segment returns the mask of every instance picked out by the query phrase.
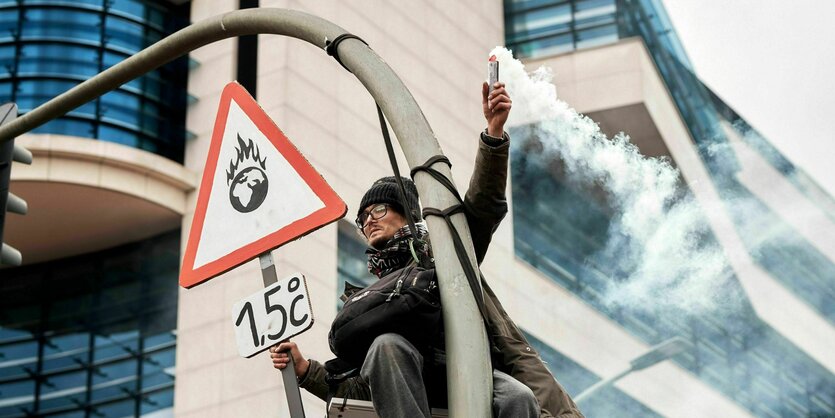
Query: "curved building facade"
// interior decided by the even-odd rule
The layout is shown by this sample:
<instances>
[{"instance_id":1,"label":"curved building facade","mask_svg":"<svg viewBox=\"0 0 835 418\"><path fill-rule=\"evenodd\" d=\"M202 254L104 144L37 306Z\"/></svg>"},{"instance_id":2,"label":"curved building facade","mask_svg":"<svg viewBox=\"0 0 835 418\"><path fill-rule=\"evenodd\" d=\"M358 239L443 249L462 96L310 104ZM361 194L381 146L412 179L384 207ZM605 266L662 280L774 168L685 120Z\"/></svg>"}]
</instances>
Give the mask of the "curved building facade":
<instances>
[{"instance_id":1,"label":"curved building facade","mask_svg":"<svg viewBox=\"0 0 835 418\"><path fill-rule=\"evenodd\" d=\"M167 2L127 0L88 0L72 2L57 0L0 1L0 102L12 101L17 103L21 114L30 110L127 58L187 24L187 6L176 6ZM36 129L31 133L53 133L115 142L155 153L179 162L183 159L187 64L185 59L179 59L139 78Z\"/></svg>"},{"instance_id":2,"label":"curved building facade","mask_svg":"<svg viewBox=\"0 0 835 418\"><path fill-rule=\"evenodd\" d=\"M179 231L174 231L153 238L103 251L15 269L3 272L3 303L0 309L0 417L52 416L71 417L89 417L158 416L171 408L173 403Z\"/></svg>"}]
</instances>

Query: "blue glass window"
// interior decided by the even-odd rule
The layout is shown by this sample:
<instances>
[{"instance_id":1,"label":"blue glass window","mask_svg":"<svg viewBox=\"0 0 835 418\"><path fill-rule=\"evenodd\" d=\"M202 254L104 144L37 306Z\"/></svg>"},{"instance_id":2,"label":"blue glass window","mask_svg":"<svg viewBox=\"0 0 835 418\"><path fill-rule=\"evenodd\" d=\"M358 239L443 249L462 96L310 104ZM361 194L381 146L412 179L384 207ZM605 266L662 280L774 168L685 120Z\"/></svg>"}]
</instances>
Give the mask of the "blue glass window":
<instances>
[{"instance_id":1,"label":"blue glass window","mask_svg":"<svg viewBox=\"0 0 835 418\"><path fill-rule=\"evenodd\" d=\"M19 381L4 383L0 383L0 401L0 414L3 416L10 416L25 415L21 412L34 410L34 402L35 382L32 380Z\"/></svg>"},{"instance_id":2,"label":"blue glass window","mask_svg":"<svg viewBox=\"0 0 835 418\"><path fill-rule=\"evenodd\" d=\"M142 416L167 409L173 409L169 406L173 404L174 393L172 389L153 392L144 395L140 408L141 417ZM159 416L173 416L173 410L167 414L162 414Z\"/></svg>"},{"instance_id":3,"label":"blue glass window","mask_svg":"<svg viewBox=\"0 0 835 418\"><path fill-rule=\"evenodd\" d=\"M18 75L25 76L34 74L41 75L76 76L81 80L91 77L99 72L99 50L91 47L51 43L24 44L21 49L19 64Z\"/></svg>"},{"instance_id":4,"label":"blue glass window","mask_svg":"<svg viewBox=\"0 0 835 418\"><path fill-rule=\"evenodd\" d=\"M52 38L81 40L93 42L98 42L100 37L98 29L101 24L100 16L97 12L57 8L30 8L24 10L24 17L26 24L22 26L22 40L33 38Z\"/></svg>"},{"instance_id":5,"label":"blue glass window","mask_svg":"<svg viewBox=\"0 0 835 418\"><path fill-rule=\"evenodd\" d=\"M121 401L97 406L96 405L94 413L96 417L109 418L120 418L134 415L135 405L134 401Z\"/></svg>"},{"instance_id":6,"label":"blue glass window","mask_svg":"<svg viewBox=\"0 0 835 418\"><path fill-rule=\"evenodd\" d=\"M42 366L42 372L60 371L78 368L88 364L89 352L89 343L90 337L88 333L72 333L48 338L44 347Z\"/></svg>"},{"instance_id":7,"label":"blue glass window","mask_svg":"<svg viewBox=\"0 0 835 418\"><path fill-rule=\"evenodd\" d=\"M71 416L89 410L91 415L137 416L140 409L169 410L173 404L175 345L173 330L176 324L177 283L180 231L174 231L148 240L100 252L47 263L8 270L0 283L0 417L29 416ZM140 388L153 393L154 405L148 403ZM139 384L147 376L150 381ZM25 329L39 330L35 334ZM35 393L39 393L36 406Z\"/></svg>"},{"instance_id":8,"label":"blue glass window","mask_svg":"<svg viewBox=\"0 0 835 418\"><path fill-rule=\"evenodd\" d=\"M589 29L581 30L577 32L577 48L587 48L595 46L609 44L615 42L618 38L618 33L616 25L612 24L604 26L593 27Z\"/></svg>"},{"instance_id":9,"label":"blue glass window","mask_svg":"<svg viewBox=\"0 0 835 418\"><path fill-rule=\"evenodd\" d=\"M14 100L23 114L68 90L77 84L118 63L169 34L188 24L188 8L149 0L89 0L79 1L57 0L23 0L4 3L0 14L0 102ZM117 93L103 99L106 103L98 110L98 99L84 105L65 116L36 129L34 133L53 133L112 141L156 153L180 162L184 152L187 60L182 58L120 86L121 96ZM19 39L12 36L19 26L21 15L25 16L23 23L24 32Z\"/></svg>"},{"instance_id":10,"label":"blue glass window","mask_svg":"<svg viewBox=\"0 0 835 418\"><path fill-rule=\"evenodd\" d=\"M134 0L113 0L111 3L112 10L122 12L126 14L131 15L138 18L144 18L146 13L147 6L140 1Z\"/></svg>"},{"instance_id":11,"label":"blue glass window","mask_svg":"<svg viewBox=\"0 0 835 418\"><path fill-rule=\"evenodd\" d=\"M365 255L365 251L367 247L362 238L358 235L356 227L348 222L340 221L338 229L338 240L337 301L338 310L344 304L339 298L344 292L346 282L354 286L365 287L375 282L377 278L368 272L367 263L367 259Z\"/></svg>"},{"instance_id":12,"label":"blue glass window","mask_svg":"<svg viewBox=\"0 0 835 418\"><path fill-rule=\"evenodd\" d=\"M106 118L113 119L133 127L137 128L141 125L142 102L140 98L135 95L119 91L113 91L102 96L101 101L101 115Z\"/></svg>"},{"instance_id":13,"label":"blue glass window","mask_svg":"<svg viewBox=\"0 0 835 418\"><path fill-rule=\"evenodd\" d=\"M108 45L124 48L130 51L138 51L155 42L163 38L159 32L139 23L112 16L107 16L105 26L105 36Z\"/></svg>"},{"instance_id":14,"label":"blue glass window","mask_svg":"<svg viewBox=\"0 0 835 418\"><path fill-rule=\"evenodd\" d=\"M174 380L173 373L173 369L175 362L175 351L174 346L166 349L150 353L146 355L142 364L142 390L147 391L172 384Z\"/></svg>"},{"instance_id":15,"label":"blue glass window","mask_svg":"<svg viewBox=\"0 0 835 418\"><path fill-rule=\"evenodd\" d=\"M19 17L19 12L15 9L7 9L3 10L0 10L0 40L12 40L18 29Z\"/></svg>"},{"instance_id":16,"label":"blue glass window","mask_svg":"<svg viewBox=\"0 0 835 418\"><path fill-rule=\"evenodd\" d=\"M529 38L567 32L570 30L571 16L571 5L565 4L530 11L522 12L511 17L508 32L518 37L510 39L515 40L522 38Z\"/></svg>"},{"instance_id":17,"label":"blue glass window","mask_svg":"<svg viewBox=\"0 0 835 418\"><path fill-rule=\"evenodd\" d=\"M114 126L106 125L100 126L98 136L100 139L125 145L138 148L142 142L139 136L136 132Z\"/></svg>"},{"instance_id":18,"label":"blue glass window","mask_svg":"<svg viewBox=\"0 0 835 418\"><path fill-rule=\"evenodd\" d=\"M34 133L50 133L61 132L61 134L82 137L93 137L96 130L94 125L91 121L64 118L51 121L31 131ZM26 110L32 110L31 106Z\"/></svg>"},{"instance_id":19,"label":"blue glass window","mask_svg":"<svg viewBox=\"0 0 835 418\"><path fill-rule=\"evenodd\" d=\"M17 103L21 113L31 110L60 94L76 86L79 82L66 80L46 79L32 79L19 82L17 88ZM95 111L96 107L95 102L89 102L71 112L76 115L88 115L91 119L95 118ZM88 136L93 132L90 132L83 136ZM62 119L51 121L58 122Z\"/></svg>"}]
</instances>

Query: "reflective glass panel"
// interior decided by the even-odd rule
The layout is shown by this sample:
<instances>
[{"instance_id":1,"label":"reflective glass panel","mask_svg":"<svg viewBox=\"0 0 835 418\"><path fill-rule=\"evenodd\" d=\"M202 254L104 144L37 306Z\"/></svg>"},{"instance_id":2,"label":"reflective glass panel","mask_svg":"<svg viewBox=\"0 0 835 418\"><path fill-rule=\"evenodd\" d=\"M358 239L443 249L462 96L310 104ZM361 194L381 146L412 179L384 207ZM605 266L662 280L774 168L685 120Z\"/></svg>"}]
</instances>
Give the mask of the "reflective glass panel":
<instances>
[{"instance_id":1,"label":"reflective glass panel","mask_svg":"<svg viewBox=\"0 0 835 418\"><path fill-rule=\"evenodd\" d=\"M173 417L173 409L169 406L173 405L174 389L168 389L143 395L142 402L140 405L142 417L156 417L160 418L169 417Z\"/></svg>"},{"instance_id":2,"label":"reflective glass panel","mask_svg":"<svg viewBox=\"0 0 835 418\"><path fill-rule=\"evenodd\" d=\"M14 34L17 32L19 20L19 11L16 9L5 9L0 11L0 39L12 39Z\"/></svg>"},{"instance_id":3,"label":"reflective glass panel","mask_svg":"<svg viewBox=\"0 0 835 418\"><path fill-rule=\"evenodd\" d=\"M40 38L44 37L65 39L84 40L98 43L100 36L98 30L101 24L101 16L97 12L59 8L26 8L24 12L27 24L23 26L22 35L24 40L32 38Z\"/></svg>"},{"instance_id":4,"label":"reflective glass panel","mask_svg":"<svg viewBox=\"0 0 835 418\"><path fill-rule=\"evenodd\" d=\"M135 410L135 401L131 400L122 401L100 405L98 405L94 408L96 417L109 418L121 418L129 416L134 416Z\"/></svg>"},{"instance_id":5,"label":"reflective glass panel","mask_svg":"<svg viewBox=\"0 0 835 418\"><path fill-rule=\"evenodd\" d=\"M0 383L0 416L25 416L25 411L34 411L34 402L35 382L31 380L20 381L4 383Z\"/></svg>"},{"instance_id":6,"label":"reflective glass panel","mask_svg":"<svg viewBox=\"0 0 835 418\"><path fill-rule=\"evenodd\" d=\"M345 290L346 282L354 286L366 287L376 281L376 277L369 273L365 253L367 247L362 238L358 235L356 226L351 223L344 221L340 221L338 231L338 243L337 298L337 308L340 309L344 302L338 296L342 296Z\"/></svg>"},{"instance_id":7,"label":"reflective glass panel","mask_svg":"<svg viewBox=\"0 0 835 418\"><path fill-rule=\"evenodd\" d=\"M49 133L60 132L65 135L69 135L81 137L92 137L95 130L93 123L88 121L63 118L59 119L53 120L39 127L32 130L33 133ZM26 109L31 110L31 106Z\"/></svg>"},{"instance_id":8,"label":"reflective glass panel","mask_svg":"<svg viewBox=\"0 0 835 418\"><path fill-rule=\"evenodd\" d=\"M21 55L19 59L19 75L26 75L36 74L41 75L52 75L77 76L83 79L93 76L99 72L99 50L91 47L60 44L39 43L37 44L24 44L21 48Z\"/></svg>"}]
</instances>

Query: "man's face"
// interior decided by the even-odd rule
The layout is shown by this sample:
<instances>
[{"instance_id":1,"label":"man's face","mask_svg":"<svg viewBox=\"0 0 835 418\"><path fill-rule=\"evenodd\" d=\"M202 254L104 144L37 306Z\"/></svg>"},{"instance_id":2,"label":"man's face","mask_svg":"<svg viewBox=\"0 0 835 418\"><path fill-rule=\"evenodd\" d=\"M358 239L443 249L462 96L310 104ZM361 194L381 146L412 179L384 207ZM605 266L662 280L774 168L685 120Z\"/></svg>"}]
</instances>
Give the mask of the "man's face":
<instances>
[{"instance_id":1,"label":"man's face","mask_svg":"<svg viewBox=\"0 0 835 418\"><path fill-rule=\"evenodd\" d=\"M363 209L365 213L371 215L366 217L365 221L362 227L362 233L366 238L369 246L379 249L382 249L385 245L394 235L397 231L407 223L405 217L388 205L380 204L373 204ZM384 209L384 214L379 216L383 211Z\"/></svg>"}]
</instances>

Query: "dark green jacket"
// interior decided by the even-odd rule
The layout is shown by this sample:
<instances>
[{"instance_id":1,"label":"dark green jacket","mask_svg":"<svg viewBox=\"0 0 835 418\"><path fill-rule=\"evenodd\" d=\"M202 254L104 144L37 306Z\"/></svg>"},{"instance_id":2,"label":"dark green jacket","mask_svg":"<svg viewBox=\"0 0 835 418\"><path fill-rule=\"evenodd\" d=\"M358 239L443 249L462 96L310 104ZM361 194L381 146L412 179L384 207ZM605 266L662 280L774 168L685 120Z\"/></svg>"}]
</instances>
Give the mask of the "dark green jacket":
<instances>
[{"instance_id":1,"label":"dark green jacket","mask_svg":"<svg viewBox=\"0 0 835 418\"><path fill-rule=\"evenodd\" d=\"M495 367L519 380L533 391L539 403L541 417L584 417L563 388L551 374L515 324L509 317L486 282L482 281L486 310L489 317L487 322L492 344L497 350L493 357ZM473 174L464 200L465 212L479 265L484 257L497 227L508 211L508 206L505 194L508 170L509 141L493 145L490 137L482 134ZM311 359L307 375L300 381L300 386L324 400L328 392L323 364ZM334 396L366 400L371 398L368 385L357 376L344 382L337 389Z\"/></svg>"}]
</instances>

